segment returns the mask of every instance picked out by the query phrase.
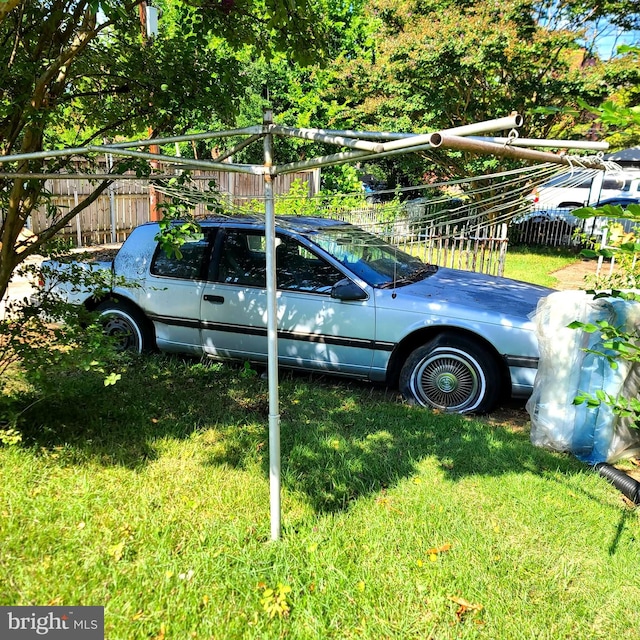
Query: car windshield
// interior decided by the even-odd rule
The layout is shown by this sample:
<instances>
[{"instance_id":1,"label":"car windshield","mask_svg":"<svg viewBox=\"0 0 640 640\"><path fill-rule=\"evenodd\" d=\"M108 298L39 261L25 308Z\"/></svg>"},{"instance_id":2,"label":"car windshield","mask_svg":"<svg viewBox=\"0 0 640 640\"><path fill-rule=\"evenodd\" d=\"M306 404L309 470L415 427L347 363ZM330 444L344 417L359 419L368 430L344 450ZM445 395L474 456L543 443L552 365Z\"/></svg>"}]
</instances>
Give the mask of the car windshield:
<instances>
[{"instance_id":1,"label":"car windshield","mask_svg":"<svg viewBox=\"0 0 640 640\"><path fill-rule=\"evenodd\" d=\"M435 272L438 268L424 263L419 259L387 243L382 238L357 227L343 226L321 228L310 237L314 242L369 285L380 288L409 284L418 281Z\"/></svg>"}]
</instances>

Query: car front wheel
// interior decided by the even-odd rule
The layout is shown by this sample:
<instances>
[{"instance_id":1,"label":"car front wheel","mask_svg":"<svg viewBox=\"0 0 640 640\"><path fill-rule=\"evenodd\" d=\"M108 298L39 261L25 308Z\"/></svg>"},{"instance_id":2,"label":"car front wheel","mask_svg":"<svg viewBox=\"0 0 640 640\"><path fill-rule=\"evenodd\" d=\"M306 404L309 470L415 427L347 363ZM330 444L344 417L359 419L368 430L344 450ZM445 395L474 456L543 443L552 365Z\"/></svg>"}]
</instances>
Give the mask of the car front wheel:
<instances>
[{"instance_id":1,"label":"car front wheel","mask_svg":"<svg viewBox=\"0 0 640 640\"><path fill-rule=\"evenodd\" d=\"M129 350L138 353L152 350L152 338L143 315L133 306L117 300L109 300L100 304L96 309L106 334L114 340L115 348L119 351Z\"/></svg>"},{"instance_id":2,"label":"car front wheel","mask_svg":"<svg viewBox=\"0 0 640 640\"><path fill-rule=\"evenodd\" d=\"M464 337L445 334L414 350L407 359L400 373L400 390L408 402L452 413L483 413L489 411L496 403L499 397L501 377L495 358L483 347Z\"/></svg>"}]
</instances>

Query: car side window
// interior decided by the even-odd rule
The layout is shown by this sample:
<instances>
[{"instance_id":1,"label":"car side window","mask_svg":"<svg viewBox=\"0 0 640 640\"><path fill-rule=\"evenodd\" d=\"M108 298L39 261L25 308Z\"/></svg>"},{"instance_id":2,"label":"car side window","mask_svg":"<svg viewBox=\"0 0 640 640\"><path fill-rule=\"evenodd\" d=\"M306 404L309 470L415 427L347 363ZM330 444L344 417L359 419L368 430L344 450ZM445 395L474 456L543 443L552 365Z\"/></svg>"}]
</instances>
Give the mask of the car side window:
<instances>
[{"instance_id":1,"label":"car side window","mask_svg":"<svg viewBox=\"0 0 640 640\"><path fill-rule=\"evenodd\" d=\"M276 255L276 271L277 287L282 290L311 292L328 294L335 283L344 278L342 273L324 260L318 257L292 238L285 236L277 238ZM266 287L266 241L264 235L236 230L226 232L221 249L218 270L217 281L221 282L246 286Z\"/></svg>"},{"instance_id":2,"label":"car side window","mask_svg":"<svg viewBox=\"0 0 640 640\"><path fill-rule=\"evenodd\" d=\"M201 278L204 260L209 254L209 242L207 236L203 233L192 236L179 247L179 251L168 253L159 245L153 258L150 270L153 275L173 278L193 280Z\"/></svg>"},{"instance_id":3,"label":"car side window","mask_svg":"<svg viewBox=\"0 0 640 640\"><path fill-rule=\"evenodd\" d=\"M266 254L264 248L264 235L231 230L226 232L224 237L219 260L217 281L225 283L252 286L266 287Z\"/></svg>"},{"instance_id":4,"label":"car side window","mask_svg":"<svg viewBox=\"0 0 640 640\"><path fill-rule=\"evenodd\" d=\"M602 185L602 189L609 190L619 190L621 191L629 189L629 182L622 177L610 177L604 179Z\"/></svg>"},{"instance_id":5,"label":"car side window","mask_svg":"<svg viewBox=\"0 0 640 640\"><path fill-rule=\"evenodd\" d=\"M286 237L281 237L276 248L276 268L278 288L283 290L300 291L328 294L336 283L345 277L340 271L324 260L318 257L292 238Z\"/></svg>"}]
</instances>

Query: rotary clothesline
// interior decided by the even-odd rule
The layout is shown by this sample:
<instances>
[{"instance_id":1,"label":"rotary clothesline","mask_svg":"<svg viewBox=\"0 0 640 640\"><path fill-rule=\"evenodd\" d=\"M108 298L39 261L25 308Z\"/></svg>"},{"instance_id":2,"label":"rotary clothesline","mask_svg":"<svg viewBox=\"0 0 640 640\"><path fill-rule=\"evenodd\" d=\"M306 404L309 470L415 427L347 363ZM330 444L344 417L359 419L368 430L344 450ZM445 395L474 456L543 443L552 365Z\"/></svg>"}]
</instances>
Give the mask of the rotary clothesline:
<instances>
[{"instance_id":1,"label":"rotary clothesline","mask_svg":"<svg viewBox=\"0 0 640 640\"><path fill-rule=\"evenodd\" d=\"M586 172L594 175L598 170L584 170L573 178L567 168L559 165L544 164L491 174L430 183L401 189L373 191L366 194L359 192L340 194L322 194L304 197L314 214L322 217L343 216L350 213L369 211L373 221L367 226L373 229L388 226L390 219L396 222L411 221L417 217L431 225L437 226L454 219L457 224L483 225L489 221L494 224L506 223L531 208L531 203L526 197L536 188L555 176L568 173L567 186L584 181ZM199 188L195 179L184 184L176 185L169 182L155 183L155 189L167 197L185 203L192 208L214 206L218 215L255 214L263 195L233 195L220 190ZM299 196L276 195L276 214L288 214L288 203L299 200ZM385 202L367 203L365 199L382 199L390 196L391 200ZM385 219L375 222L376 211Z\"/></svg>"}]
</instances>

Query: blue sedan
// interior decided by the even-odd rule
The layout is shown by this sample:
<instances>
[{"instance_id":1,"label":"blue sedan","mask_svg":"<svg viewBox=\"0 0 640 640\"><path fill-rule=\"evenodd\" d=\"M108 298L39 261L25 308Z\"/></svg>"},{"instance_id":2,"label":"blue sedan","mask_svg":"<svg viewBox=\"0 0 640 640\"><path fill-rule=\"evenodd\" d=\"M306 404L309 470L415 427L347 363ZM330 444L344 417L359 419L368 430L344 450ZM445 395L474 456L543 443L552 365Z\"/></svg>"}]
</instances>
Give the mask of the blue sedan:
<instances>
[{"instance_id":1,"label":"blue sedan","mask_svg":"<svg viewBox=\"0 0 640 640\"><path fill-rule=\"evenodd\" d=\"M534 326L530 319L540 299L550 293L549 289L513 280L429 265L353 224L323 218L283 216L276 219L276 264L279 365L286 367L365 379L398 388L409 402L446 412L486 412L507 397L527 397L532 391L539 355ZM124 345L140 351L152 349L259 363L267 361L267 335L266 248L264 219L239 216L200 220L200 230L183 245L180 259L166 254L157 243L158 224L150 223L136 228L120 250L111 266L117 283L108 295L98 298L89 292L75 296L77 301L98 312L109 332L120 336ZM136 282L134 288L122 283L122 279Z\"/></svg>"}]
</instances>

